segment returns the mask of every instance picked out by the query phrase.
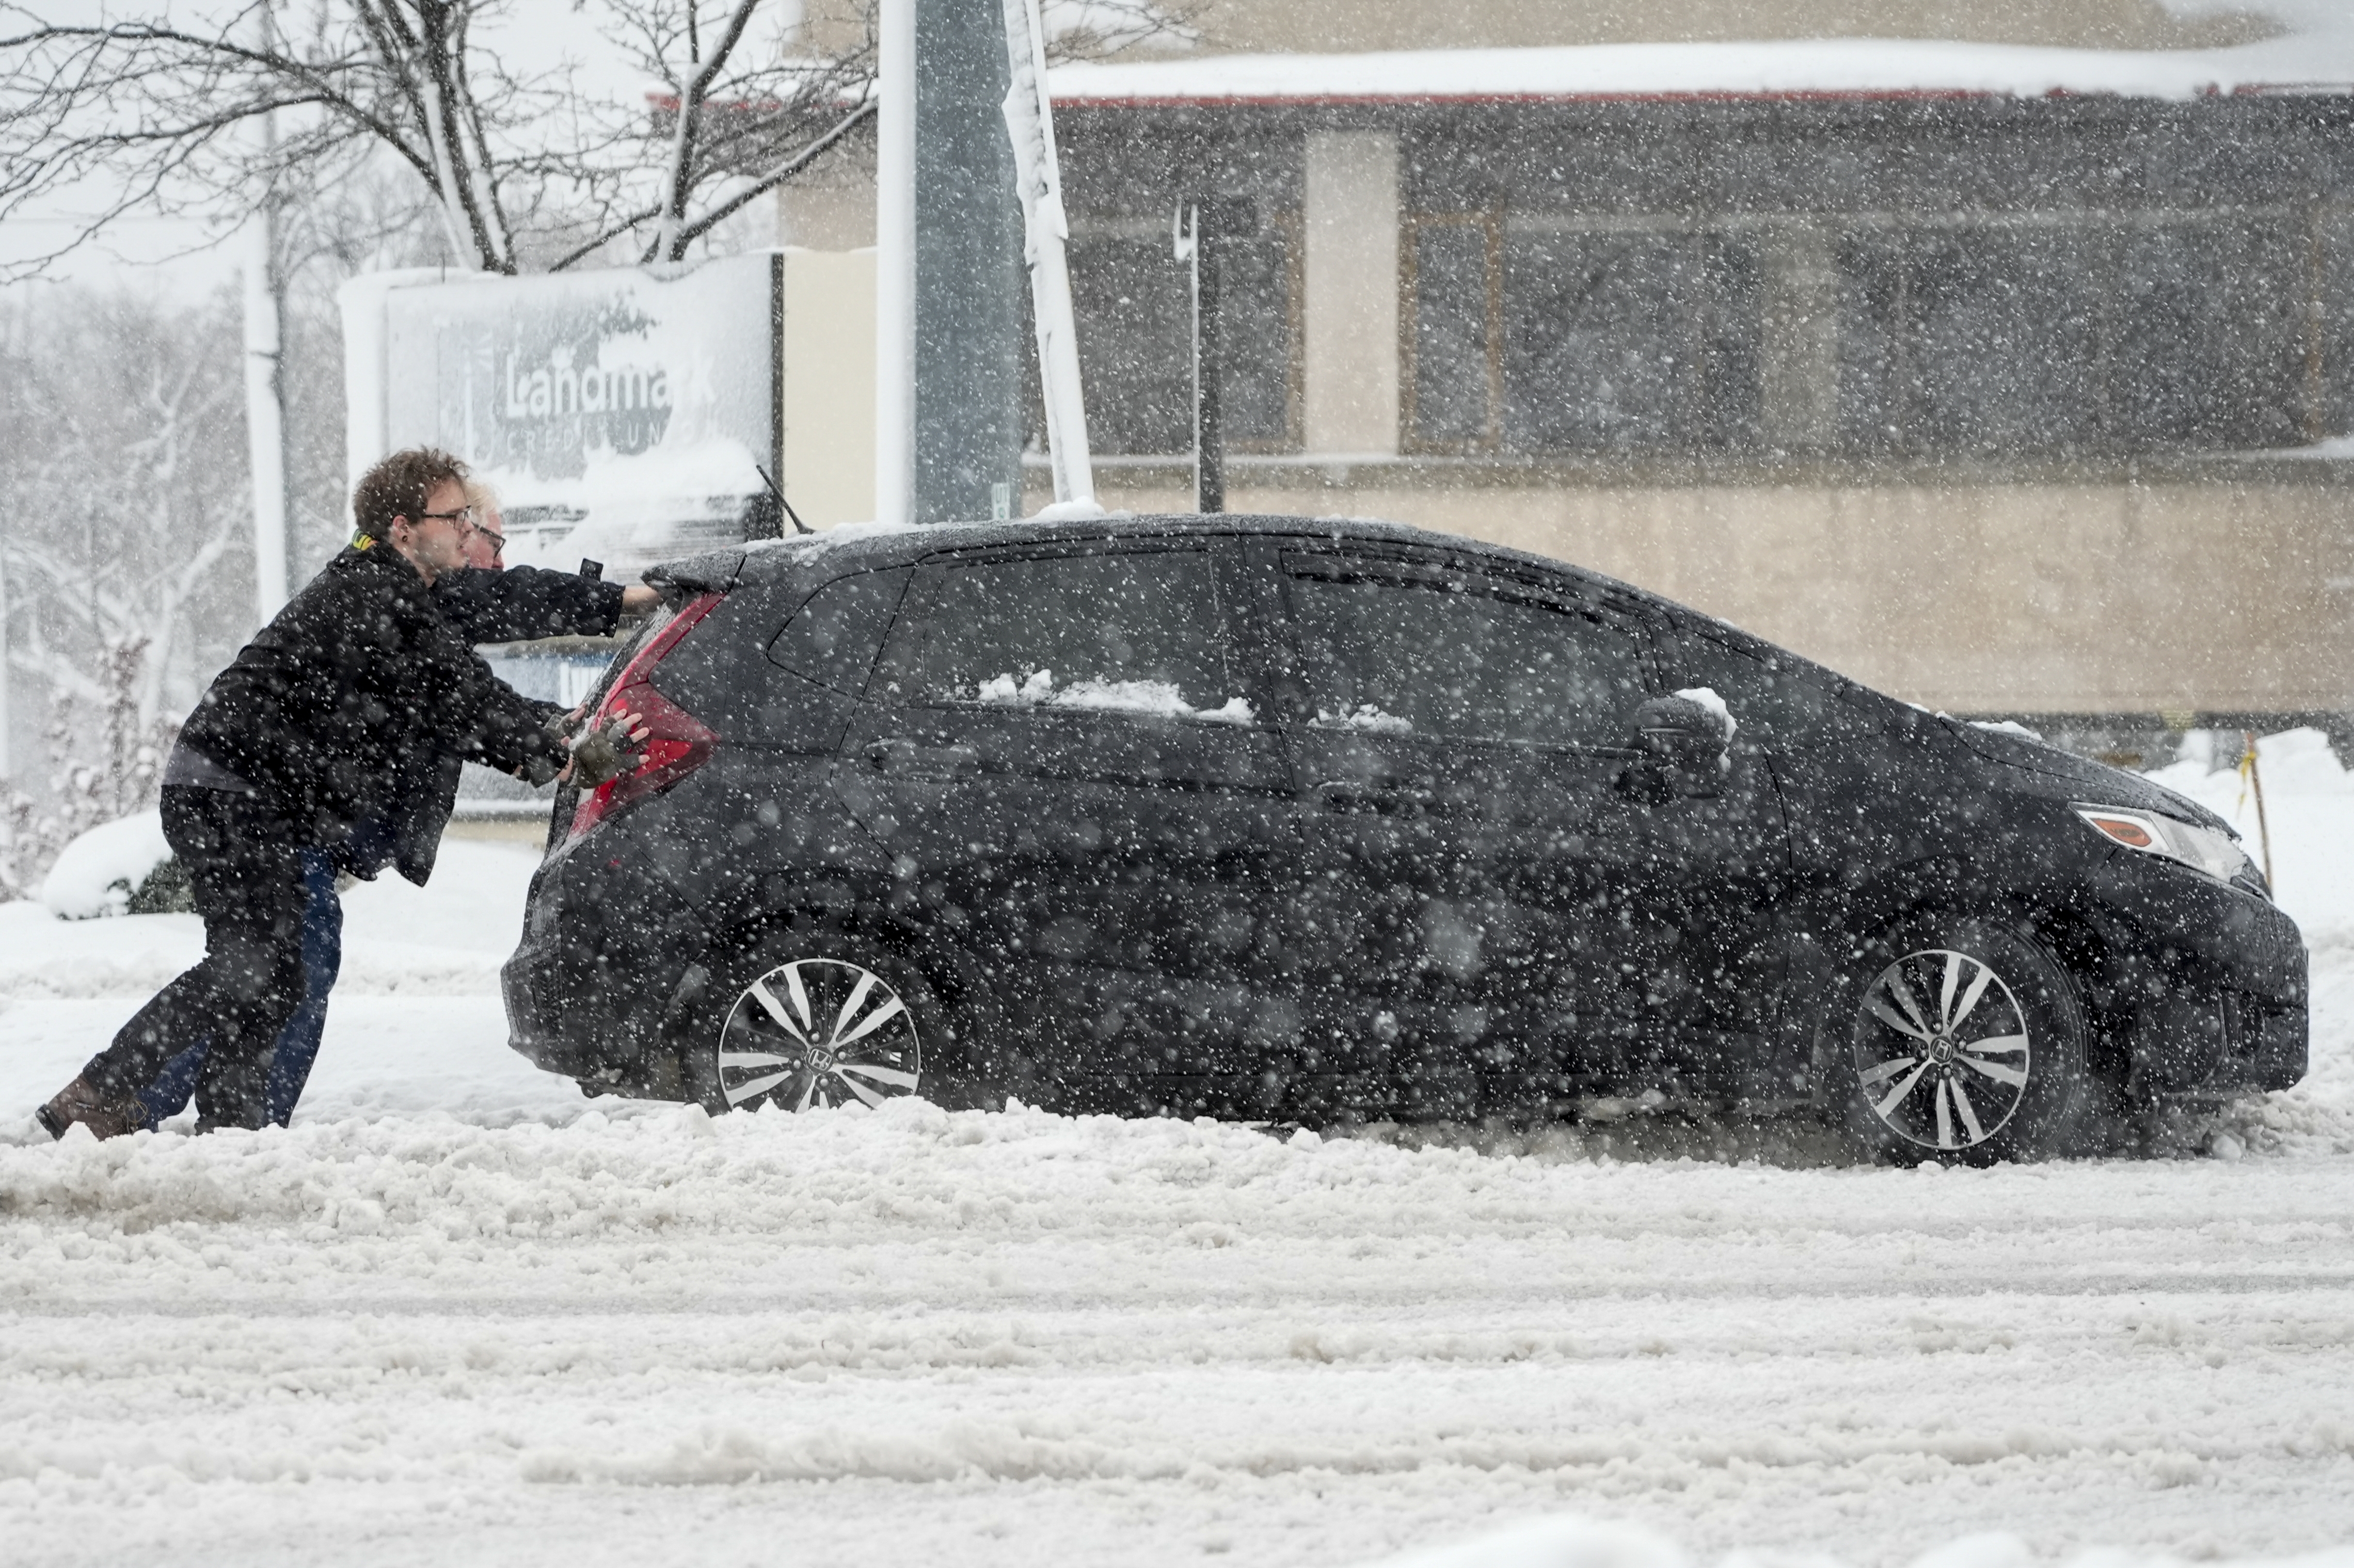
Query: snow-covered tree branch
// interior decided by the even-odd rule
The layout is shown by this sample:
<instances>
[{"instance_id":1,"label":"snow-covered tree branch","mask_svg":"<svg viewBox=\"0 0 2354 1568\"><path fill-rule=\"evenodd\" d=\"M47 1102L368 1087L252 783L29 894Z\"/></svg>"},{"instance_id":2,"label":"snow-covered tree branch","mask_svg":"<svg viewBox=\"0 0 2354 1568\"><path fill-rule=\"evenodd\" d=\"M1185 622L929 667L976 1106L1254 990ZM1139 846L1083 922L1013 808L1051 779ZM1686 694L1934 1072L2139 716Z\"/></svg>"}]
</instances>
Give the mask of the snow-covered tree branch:
<instances>
[{"instance_id":1,"label":"snow-covered tree branch","mask_svg":"<svg viewBox=\"0 0 2354 1568\"><path fill-rule=\"evenodd\" d=\"M255 188L321 189L382 161L405 170L434 210L452 262L509 273L573 264L631 235L644 260L676 260L725 213L806 167L865 117L874 67L873 31L864 16L823 55L796 51L784 0L592 0L609 44L651 90L599 94L583 86L576 66L514 69L496 37L506 18L499 0L331 0L302 14L302 29L260 33L248 6L202 27L155 19L100 24L50 22L27 4L0 5L0 221L72 193L88 212L69 249L133 210L242 212ZM268 112L278 132L267 148L237 130Z\"/></svg>"}]
</instances>

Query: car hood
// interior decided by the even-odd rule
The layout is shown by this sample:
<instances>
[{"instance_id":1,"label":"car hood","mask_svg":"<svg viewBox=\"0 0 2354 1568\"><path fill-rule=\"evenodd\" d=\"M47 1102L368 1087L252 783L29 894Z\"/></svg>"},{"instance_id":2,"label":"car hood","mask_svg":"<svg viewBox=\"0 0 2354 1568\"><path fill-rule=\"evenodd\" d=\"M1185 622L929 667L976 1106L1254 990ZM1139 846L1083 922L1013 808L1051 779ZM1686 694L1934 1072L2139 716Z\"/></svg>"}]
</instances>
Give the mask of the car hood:
<instances>
[{"instance_id":1,"label":"car hood","mask_svg":"<svg viewBox=\"0 0 2354 1568\"><path fill-rule=\"evenodd\" d=\"M2088 759L2024 735L1959 721L1950 721L1961 740L1978 756L1999 766L2066 785L2071 798L2090 803L2153 811L2238 837L2230 823L2209 809L2140 775Z\"/></svg>"}]
</instances>

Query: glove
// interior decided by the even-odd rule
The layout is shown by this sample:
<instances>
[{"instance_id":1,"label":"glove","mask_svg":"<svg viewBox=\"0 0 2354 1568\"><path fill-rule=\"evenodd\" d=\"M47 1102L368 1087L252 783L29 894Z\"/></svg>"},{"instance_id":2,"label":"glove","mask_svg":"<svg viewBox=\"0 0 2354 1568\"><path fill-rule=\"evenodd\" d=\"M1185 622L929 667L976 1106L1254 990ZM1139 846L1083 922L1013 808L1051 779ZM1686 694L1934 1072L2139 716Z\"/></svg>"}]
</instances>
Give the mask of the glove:
<instances>
[{"instance_id":1,"label":"glove","mask_svg":"<svg viewBox=\"0 0 2354 1568\"><path fill-rule=\"evenodd\" d=\"M643 752L630 746L621 718L604 724L592 726L571 744L572 782L580 789L594 789L639 767Z\"/></svg>"}]
</instances>

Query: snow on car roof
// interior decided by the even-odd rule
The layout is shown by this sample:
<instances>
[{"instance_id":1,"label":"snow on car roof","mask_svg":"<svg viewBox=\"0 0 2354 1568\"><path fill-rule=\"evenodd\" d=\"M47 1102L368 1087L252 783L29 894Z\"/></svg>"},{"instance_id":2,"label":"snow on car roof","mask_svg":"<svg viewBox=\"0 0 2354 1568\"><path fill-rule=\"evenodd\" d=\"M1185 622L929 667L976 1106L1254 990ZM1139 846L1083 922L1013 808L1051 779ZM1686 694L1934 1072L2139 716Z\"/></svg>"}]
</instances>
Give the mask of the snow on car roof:
<instances>
[{"instance_id":1,"label":"snow on car roof","mask_svg":"<svg viewBox=\"0 0 2354 1568\"><path fill-rule=\"evenodd\" d=\"M2219 94L2354 93L2354 26L2339 25L2230 48L2166 50L2098 50L1935 40L1861 38L1746 42L1656 43L1326 54L1214 55L1148 61L1071 63L1053 69L1050 90L1058 108L1204 105L1554 101L1584 100L2108 95L2176 100Z\"/></svg>"}]
</instances>

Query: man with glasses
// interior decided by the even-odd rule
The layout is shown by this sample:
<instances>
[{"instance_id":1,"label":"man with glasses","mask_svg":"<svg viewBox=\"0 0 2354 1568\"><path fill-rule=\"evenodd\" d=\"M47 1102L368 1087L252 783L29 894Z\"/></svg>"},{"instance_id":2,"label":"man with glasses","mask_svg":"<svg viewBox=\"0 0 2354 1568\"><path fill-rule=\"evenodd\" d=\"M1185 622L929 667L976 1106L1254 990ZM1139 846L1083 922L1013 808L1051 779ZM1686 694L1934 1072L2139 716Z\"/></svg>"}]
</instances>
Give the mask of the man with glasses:
<instances>
[{"instance_id":1,"label":"man with glasses","mask_svg":"<svg viewBox=\"0 0 2354 1568\"><path fill-rule=\"evenodd\" d=\"M346 875L374 879L383 862L368 863L362 851L383 857L409 843L411 859L429 865L455 803L465 758L444 750L426 775L402 792L398 819L386 829L361 830L339 856L318 851L307 858L302 938L302 998L265 1059L265 1107L268 1120L285 1127L301 1097L322 1043L329 997L340 969L342 919L339 885ZM524 567L504 568L502 519L495 493L487 485L469 481L463 514L451 518L463 536L463 566L438 574L431 588L434 605L467 645L525 641L557 635L608 636L621 621L651 611L660 600L651 587L610 585L592 577ZM201 1041L176 1054L138 1094L149 1129L185 1108L190 1100L208 1047ZM560 704L533 703L544 720L561 712Z\"/></svg>"},{"instance_id":2,"label":"man with glasses","mask_svg":"<svg viewBox=\"0 0 2354 1568\"><path fill-rule=\"evenodd\" d=\"M151 1123L140 1095L173 1059L200 1045L196 1087L201 1128L263 1126L271 1117L265 1070L271 1049L304 997L303 919L314 888L342 869L369 876L389 862L420 885L429 875L439 832L419 842L404 804L451 758L478 760L540 784L559 777L571 755L535 705L498 681L434 602L433 585L465 567L472 528L463 465L445 453L423 448L394 454L364 476L353 498L358 535L217 675L183 729L167 768L160 804L166 839L186 868L207 936L205 959L164 988L38 1116L54 1137L78 1123L106 1138Z\"/></svg>"}]
</instances>

